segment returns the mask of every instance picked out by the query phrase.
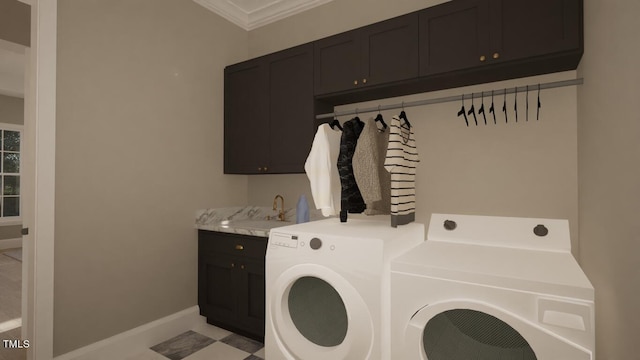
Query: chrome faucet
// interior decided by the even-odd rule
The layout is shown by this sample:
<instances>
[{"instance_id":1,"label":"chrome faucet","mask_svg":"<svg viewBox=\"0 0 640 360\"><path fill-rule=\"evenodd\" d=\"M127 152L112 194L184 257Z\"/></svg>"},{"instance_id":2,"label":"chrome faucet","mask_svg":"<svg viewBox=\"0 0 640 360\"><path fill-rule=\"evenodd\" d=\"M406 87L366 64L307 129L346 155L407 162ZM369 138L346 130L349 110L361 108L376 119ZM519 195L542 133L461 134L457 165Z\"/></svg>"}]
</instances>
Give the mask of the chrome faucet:
<instances>
[{"instance_id":1,"label":"chrome faucet","mask_svg":"<svg viewBox=\"0 0 640 360\"><path fill-rule=\"evenodd\" d=\"M281 208L279 212L278 213L278 220L281 221L285 221L284 204L284 198L280 195L279 194L275 196L273 204L273 210L278 210L277 203L278 198L280 198L281 202Z\"/></svg>"}]
</instances>

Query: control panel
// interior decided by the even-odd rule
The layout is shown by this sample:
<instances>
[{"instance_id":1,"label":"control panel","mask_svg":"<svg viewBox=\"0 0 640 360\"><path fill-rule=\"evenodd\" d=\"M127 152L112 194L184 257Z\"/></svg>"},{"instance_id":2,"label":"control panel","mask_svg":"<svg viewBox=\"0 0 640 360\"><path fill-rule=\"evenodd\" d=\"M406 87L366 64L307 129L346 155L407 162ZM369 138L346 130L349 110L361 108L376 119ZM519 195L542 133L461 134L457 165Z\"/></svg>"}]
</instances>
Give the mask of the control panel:
<instances>
[{"instance_id":1,"label":"control panel","mask_svg":"<svg viewBox=\"0 0 640 360\"><path fill-rule=\"evenodd\" d=\"M283 247L292 248L298 248L298 236L289 234L277 233L271 232L269 241L271 245L279 246Z\"/></svg>"}]
</instances>

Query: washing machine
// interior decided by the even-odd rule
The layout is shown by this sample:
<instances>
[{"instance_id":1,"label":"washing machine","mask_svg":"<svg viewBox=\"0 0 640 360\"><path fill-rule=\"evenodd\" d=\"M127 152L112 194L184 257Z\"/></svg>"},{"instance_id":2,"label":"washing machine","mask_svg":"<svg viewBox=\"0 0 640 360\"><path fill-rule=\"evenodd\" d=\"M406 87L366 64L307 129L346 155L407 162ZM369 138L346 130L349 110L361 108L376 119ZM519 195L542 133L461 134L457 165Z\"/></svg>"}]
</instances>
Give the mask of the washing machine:
<instances>
[{"instance_id":1,"label":"washing machine","mask_svg":"<svg viewBox=\"0 0 640 360\"><path fill-rule=\"evenodd\" d=\"M383 221L356 219L343 223L334 218L277 228L270 232L265 268L266 294L265 355L268 360L296 359L309 360L339 360L344 359L363 360L390 359L390 260L423 242L425 233L423 224L413 223L393 228L389 226L388 216Z\"/></svg>"},{"instance_id":2,"label":"washing machine","mask_svg":"<svg viewBox=\"0 0 640 360\"><path fill-rule=\"evenodd\" d=\"M594 289L572 255L568 221L563 220L432 214L426 241L411 251L393 260L391 266L392 359L465 360L469 359L484 360L585 360L594 358L595 350L594 311Z\"/></svg>"}]
</instances>

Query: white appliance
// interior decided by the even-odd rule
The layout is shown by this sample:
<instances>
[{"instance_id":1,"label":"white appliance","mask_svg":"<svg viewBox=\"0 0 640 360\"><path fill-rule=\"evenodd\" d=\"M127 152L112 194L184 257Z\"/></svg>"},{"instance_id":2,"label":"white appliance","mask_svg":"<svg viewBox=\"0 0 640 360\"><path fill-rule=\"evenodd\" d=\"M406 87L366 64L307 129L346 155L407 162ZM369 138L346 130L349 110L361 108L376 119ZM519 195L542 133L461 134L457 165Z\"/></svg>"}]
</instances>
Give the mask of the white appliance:
<instances>
[{"instance_id":1,"label":"white appliance","mask_svg":"<svg viewBox=\"0 0 640 360\"><path fill-rule=\"evenodd\" d=\"M391 265L392 359L465 360L469 359L536 360L593 360L595 352L594 309L594 289L570 252L569 224L566 220L535 219L433 214L430 222L427 241L394 260Z\"/></svg>"},{"instance_id":2,"label":"white appliance","mask_svg":"<svg viewBox=\"0 0 640 360\"><path fill-rule=\"evenodd\" d=\"M415 223L391 228L387 217L384 221L353 219L341 224L337 218L323 220L273 229L270 233L266 257L266 309L265 352L266 359L272 360L293 359L314 360L369 359L390 359L390 297L389 293L390 259L403 253L424 241L424 225Z\"/></svg>"}]
</instances>

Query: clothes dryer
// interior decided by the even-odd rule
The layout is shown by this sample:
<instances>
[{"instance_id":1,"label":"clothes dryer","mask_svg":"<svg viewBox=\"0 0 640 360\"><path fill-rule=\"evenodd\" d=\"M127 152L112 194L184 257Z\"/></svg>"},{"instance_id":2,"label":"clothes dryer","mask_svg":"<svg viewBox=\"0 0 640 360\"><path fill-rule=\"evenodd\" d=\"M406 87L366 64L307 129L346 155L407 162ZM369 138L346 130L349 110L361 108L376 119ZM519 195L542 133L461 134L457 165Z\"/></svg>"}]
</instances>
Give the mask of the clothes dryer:
<instances>
[{"instance_id":1,"label":"clothes dryer","mask_svg":"<svg viewBox=\"0 0 640 360\"><path fill-rule=\"evenodd\" d=\"M570 252L569 224L567 220L534 219L433 214L430 222L427 241L391 262L392 311L392 359L465 360L469 359L538 360L592 360L595 354L594 307L594 289Z\"/></svg>"},{"instance_id":2,"label":"clothes dryer","mask_svg":"<svg viewBox=\"0 0 640 360\"><path fill-rule=\"evenodd\" d=\"M371 359L390 359L390 279L390 260L424 241L424 225L415 223L393 228L389 226L388 217L383 221L351 219L346 223L340 223L337 218L323 220L273 229L270 234L266 257L266 304L265 355L268 360L297 359L312 360Z\"/></svg>"}]
</instances>

